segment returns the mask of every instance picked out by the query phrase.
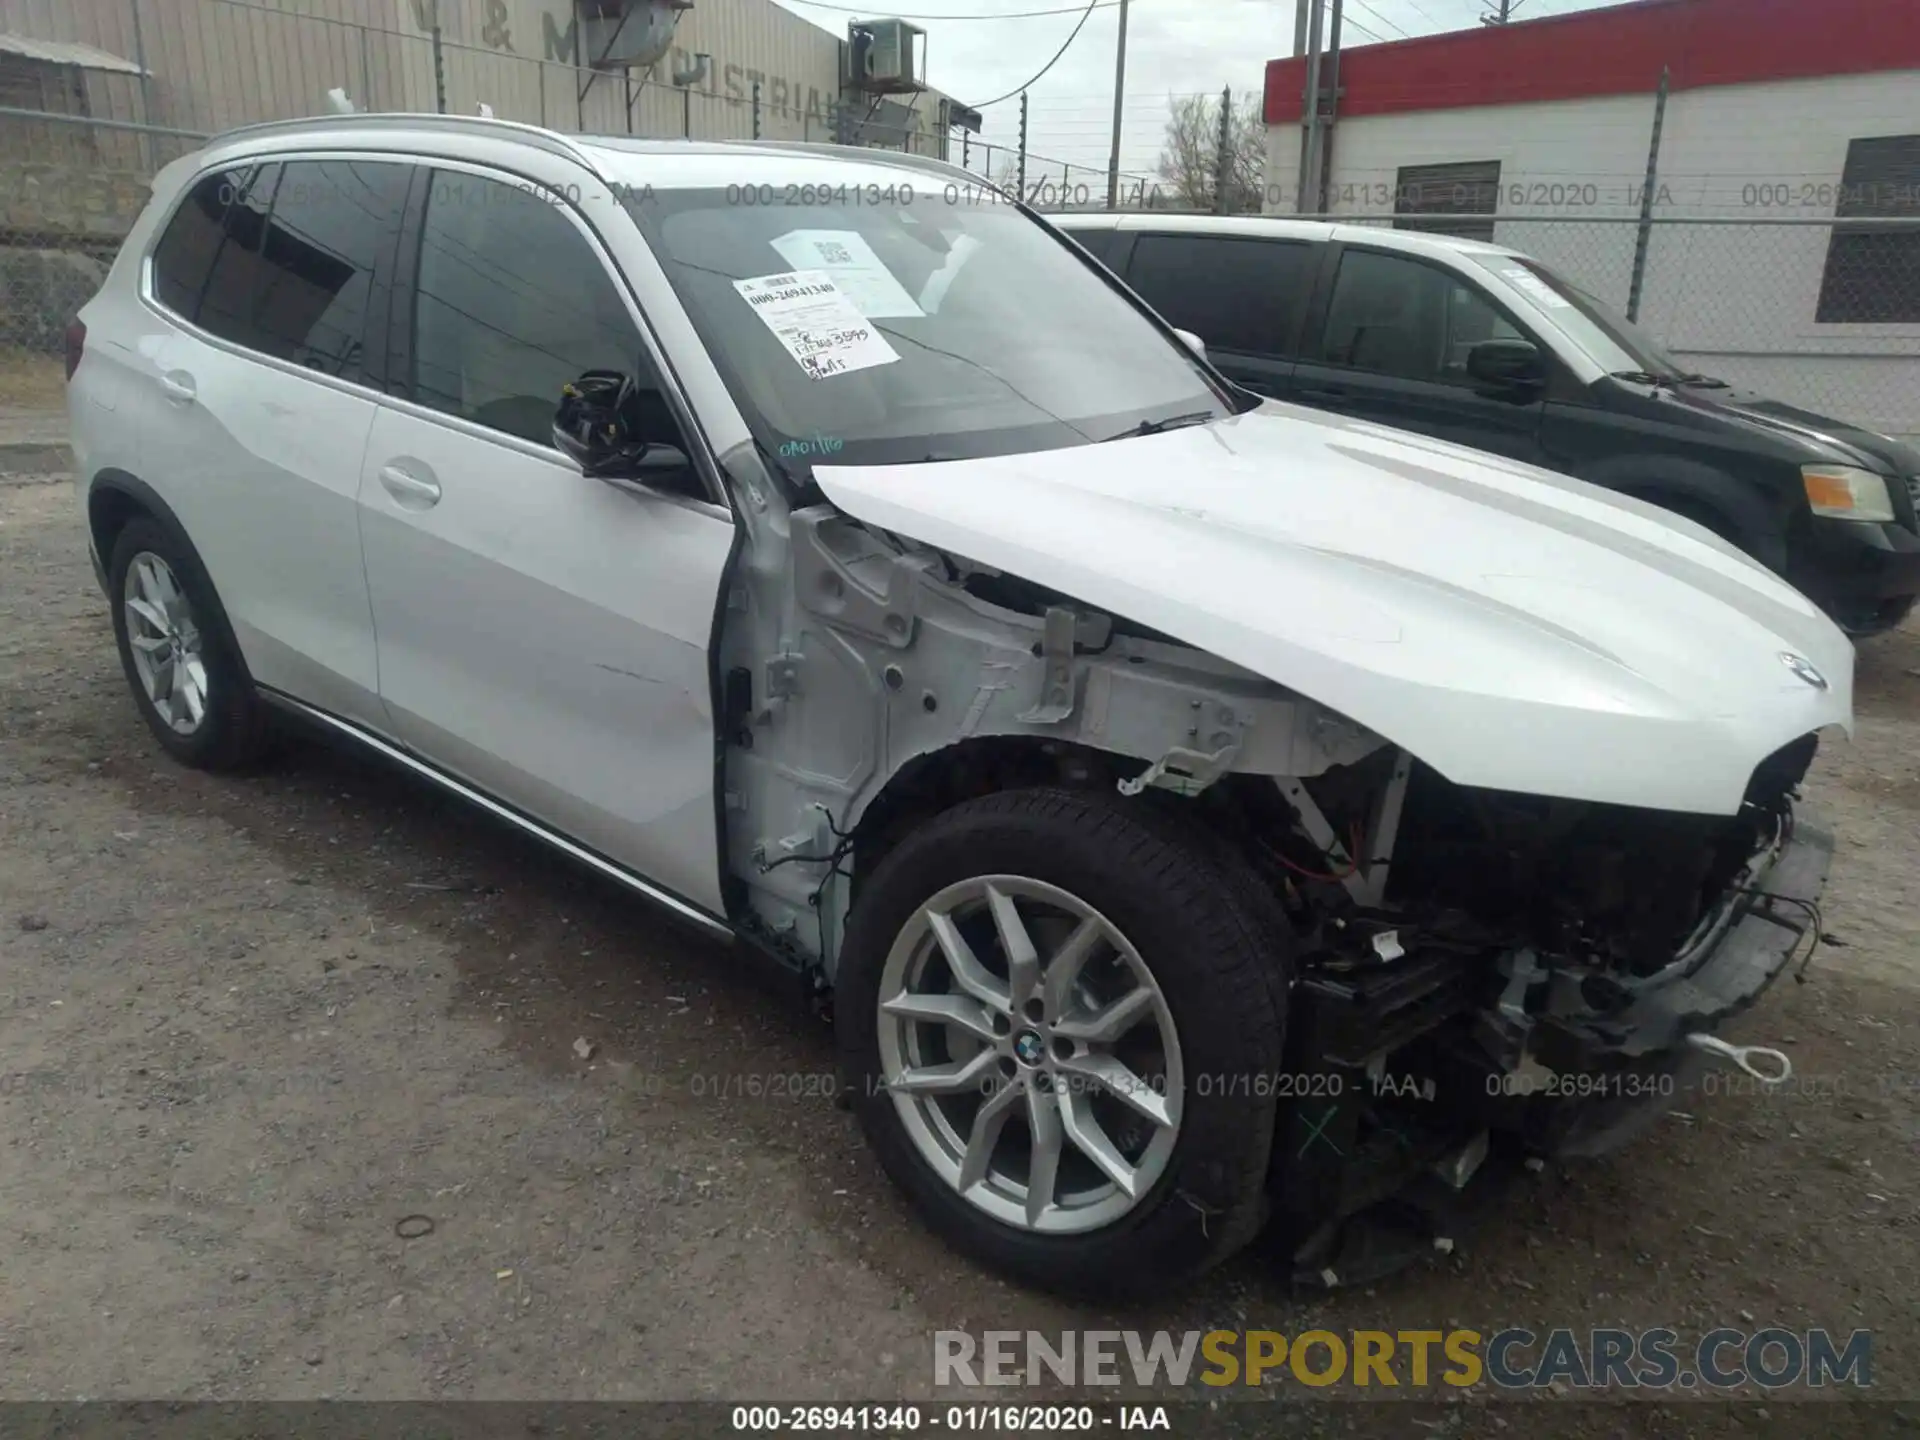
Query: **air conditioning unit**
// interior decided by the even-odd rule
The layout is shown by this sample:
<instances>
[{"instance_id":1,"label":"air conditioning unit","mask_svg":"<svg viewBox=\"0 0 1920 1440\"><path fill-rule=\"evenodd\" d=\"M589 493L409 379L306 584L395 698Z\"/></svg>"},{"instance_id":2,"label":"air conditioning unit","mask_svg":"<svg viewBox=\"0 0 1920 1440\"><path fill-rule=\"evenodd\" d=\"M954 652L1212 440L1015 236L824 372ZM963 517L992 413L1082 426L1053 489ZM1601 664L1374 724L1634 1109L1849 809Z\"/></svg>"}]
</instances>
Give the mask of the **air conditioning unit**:
<instances>
[{"instance_id":1,"label":"air conditioning unit","mask_svg":"<svg viewBox=\"0 0 1920 1440\"><path fill-rule=\"evenodd\" d=\"M848 84L857 89L876 94L913 92L925 89L922 71L925 31L898 18L855 22L849 25L848 49L849 67Z\"/></svg>"},{"instance_id":2,"label":"air conditioning unit","mask_svg":"<svg viewBox=\"0 0 1920 1440\"><path fill-rule=\"evenodd\" d=\"M681 14L693 8L694 0L573 0L581 28L582 56L590 67L607 69L646 68L661 59L670 49Z\"/></svg>"}]
</instances>

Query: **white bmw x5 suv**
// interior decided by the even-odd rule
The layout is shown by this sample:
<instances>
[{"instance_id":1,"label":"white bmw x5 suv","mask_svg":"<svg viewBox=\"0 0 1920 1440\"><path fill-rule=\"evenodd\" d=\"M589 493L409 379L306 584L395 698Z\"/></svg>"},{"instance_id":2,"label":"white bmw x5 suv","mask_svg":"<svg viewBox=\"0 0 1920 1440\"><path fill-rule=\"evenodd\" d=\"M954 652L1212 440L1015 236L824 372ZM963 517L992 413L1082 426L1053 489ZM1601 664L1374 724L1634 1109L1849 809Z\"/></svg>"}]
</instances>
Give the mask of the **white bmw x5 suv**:
<instances>
[{"instance_id":1,"label":"white bmw x5 suv","mask_svg":"<svg viewBox=\"0 0 1920 1440\"><path fill-rule=\"evenodd\" d=\"M1713 1036L1789 964L1823 884L1832 843L1794 809L1820 731L1851 726L1852 649L1808 601L1709 533L1613 493L1439 442L1247 396L1061 233L961 169L872 151L580 138L480 119L356 115L238 131L171 165L69 342L78 496L135 702L163 748L191 766L240 767L289 716L374 750L787 972L833 1007L847 1095L886 1169L950 1241L1028 1282L1074 1291L1149 1291L1196 1275L1274 1224L1310 1272L1338 1271L1346 1222L1435 1168L1462 1184L1496 1137L1541 1152L1593 1151L1628 1135L1698 1063L1783 1074L1785 1058Z\"/></svg>"}]
</instances>

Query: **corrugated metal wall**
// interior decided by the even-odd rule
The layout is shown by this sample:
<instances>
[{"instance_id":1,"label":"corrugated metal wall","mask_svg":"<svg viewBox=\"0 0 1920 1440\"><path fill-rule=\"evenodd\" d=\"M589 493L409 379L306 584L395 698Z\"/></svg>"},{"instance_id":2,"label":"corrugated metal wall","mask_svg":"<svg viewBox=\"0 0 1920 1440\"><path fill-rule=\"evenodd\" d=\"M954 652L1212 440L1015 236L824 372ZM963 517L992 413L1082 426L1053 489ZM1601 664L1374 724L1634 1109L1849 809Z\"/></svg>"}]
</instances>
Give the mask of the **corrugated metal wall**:
<instances>
[{"instance_id":1,"label":"corrugated metal wall","mask_svg":"<svg viewBox=\"0 0 1920 1440\"><path fill-rule=\"evenodd\" d=\"M821 140L834 138L841 63L841 38L765 0L701 0L681 18L672 49L650 72L594 72L578 67L588 43L570 0L438 0L448 110L472 114L485 102L498 116L588 132L740 139L761 136ZM42 38L80 41L144 63L152 73L145 87L130 77L91 75L86 84L93 114L186 130L216 131L251 122L323 112L328 89L343 88L363 109L432 110L436 99L430 29L434 0L0 0L0 29ZM939 151L938 99L929 94L911 117L916 136L889 137L927 153ZM671 83L702 52L712 56L706 77L686 91Z\"/></svg>"}]
</instances>

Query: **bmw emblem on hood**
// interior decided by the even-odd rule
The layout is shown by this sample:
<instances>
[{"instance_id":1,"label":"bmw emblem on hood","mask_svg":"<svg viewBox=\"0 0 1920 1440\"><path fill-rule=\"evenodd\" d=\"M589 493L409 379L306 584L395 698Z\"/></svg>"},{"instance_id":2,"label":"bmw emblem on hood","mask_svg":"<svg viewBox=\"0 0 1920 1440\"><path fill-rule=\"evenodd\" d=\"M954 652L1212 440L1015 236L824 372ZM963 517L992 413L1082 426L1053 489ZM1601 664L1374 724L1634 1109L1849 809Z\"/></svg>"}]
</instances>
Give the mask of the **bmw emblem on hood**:
<instances>
[{"instance_id":1,"label":"bmw emblem on hood","mask_svg":"<svg viewBox=\"0 0 1920 1440\"><path fill-rule=\"evenodd\" d=\"M1808 661L1799 655L1789 652L1781 652L1779 658L1796 676L1812 687L1824 691L1829 688L1828 682L1822 673Z\"/></svg>"}]
</instances>

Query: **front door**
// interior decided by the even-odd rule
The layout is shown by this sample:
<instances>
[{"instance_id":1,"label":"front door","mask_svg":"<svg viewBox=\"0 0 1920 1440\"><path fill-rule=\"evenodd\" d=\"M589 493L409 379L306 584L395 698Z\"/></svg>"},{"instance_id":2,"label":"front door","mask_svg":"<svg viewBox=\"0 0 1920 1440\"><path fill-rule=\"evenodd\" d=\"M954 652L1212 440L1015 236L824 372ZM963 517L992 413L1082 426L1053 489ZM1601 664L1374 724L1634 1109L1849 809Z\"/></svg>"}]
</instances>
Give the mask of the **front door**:
<instances>
[{"instance_id":1,"label":"front door","mask_svg":"<svg viewBox=\"0 0 1920 1440\"><path fill-rule=\"evenodd\" d=\"M426 760L707 911L721 912L714 787L716 763L708 648L734 531L729 512L708 500L692 465L664 469L655 487L625 486L588 478L551 446L551 423L564 383L591 369L615 369L635 377L660 425L679 425L664 402L633 309L598 243L567 204L523 185L443 170L432 174L417 235L413 285L401 296L400 392L375 418L360 488L365 557L377 633L380 690L395 736Z\"/></svg>"},{"instance_id":2,"label":"front door","mask_svg":"<svg viewBox=\"0 0 1920 1440\"><path fill-rule=\"evenodd\" d=\"M1317 334L1294 373L1294 395L1300 402L1537 464L1546 463L1540 444L1544 386L1524 395L1489 392L1467 375L1465 358L1473 345L1485 340L1533 340L1482 289L1442 266L1409 256L1349 246L1343 250Z\"/></svg>"}]
</instances>

